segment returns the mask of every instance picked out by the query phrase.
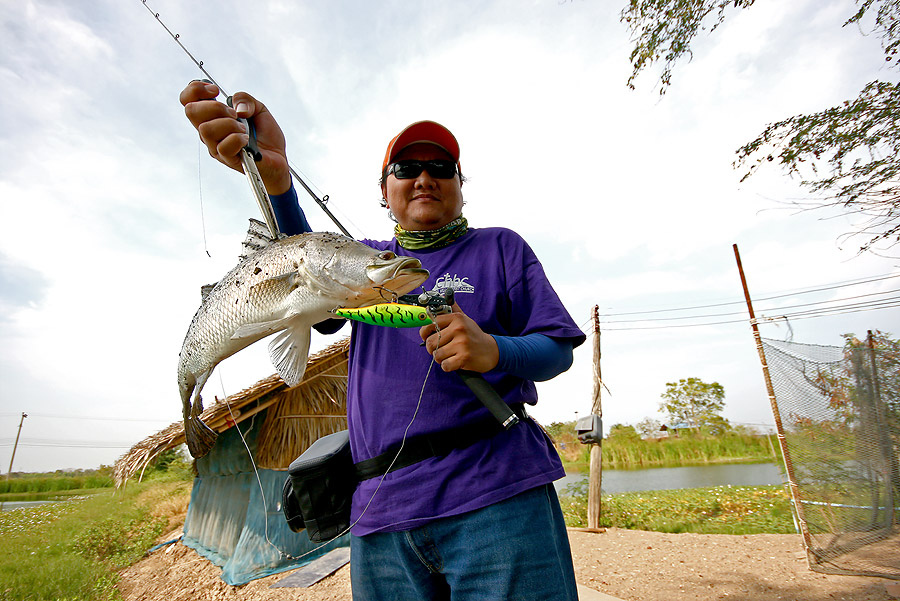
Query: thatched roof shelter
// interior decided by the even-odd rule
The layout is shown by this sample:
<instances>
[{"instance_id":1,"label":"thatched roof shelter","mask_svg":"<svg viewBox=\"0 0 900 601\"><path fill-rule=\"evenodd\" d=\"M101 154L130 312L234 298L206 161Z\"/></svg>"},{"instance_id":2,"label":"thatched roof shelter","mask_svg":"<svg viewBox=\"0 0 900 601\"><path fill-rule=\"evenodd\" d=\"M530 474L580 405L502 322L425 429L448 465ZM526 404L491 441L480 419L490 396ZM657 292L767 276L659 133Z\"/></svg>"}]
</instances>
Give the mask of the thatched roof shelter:
<instances>
[{"instance_id":1,"label":"thatched roof shelter","mask_svg":"<svg viewBox=\"0 0 900 601\"><path fill-rule=\"evenodd\" d=\"M283 470L311 444L321 436L346 428L346 383L349 339L344 339L311 356L303 379L297 387L290 390L277 374L259 381L248 388L209 405L201 415L202 420L219 434L263 411L265 421L261 427L255 460L259 468ZM136 474L142 475L145 468L160 453L184 443L184 424L179 421L136 444L115 463L113 474L115 485L121 488Z\"/></svg>"}]
</instances>

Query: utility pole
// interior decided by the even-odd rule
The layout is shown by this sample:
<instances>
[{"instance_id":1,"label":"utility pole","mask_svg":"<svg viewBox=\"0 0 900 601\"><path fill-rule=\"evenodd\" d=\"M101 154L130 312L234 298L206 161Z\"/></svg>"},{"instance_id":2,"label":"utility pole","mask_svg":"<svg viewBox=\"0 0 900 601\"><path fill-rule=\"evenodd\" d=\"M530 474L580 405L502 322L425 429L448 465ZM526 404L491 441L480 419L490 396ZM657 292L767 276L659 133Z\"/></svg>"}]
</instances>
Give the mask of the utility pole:
<instances>
[{"instance_id":1,"label":"utility pole","mask_svg":"<svg viewBox=\"0 0 900 601\"><path fill-rule=\"evenodd\" d=\"M27 416L27 414L23 412L20 419L20 423L18 427L18 431L13 450L7 475L7 480L11 479L10 478L11 472L16 451L22 427L24 420Z\"/></svg>"},{"instance_id":2,"label":"utility pole","mask_svg":"<svg viewBox=\"0 0 900 601\"><path fill-rule=\"evenodd\" d=\"M587 515L587 522L588 528L599 528L601 515L602 450L602 443L598 442L591 444ZM601 391L602 381L601 376L600 359L601 355L600 344L599 309L596 305L592 312L593 330L593 386L592 415L595 415L602 420Z\"/></svg>"}]
</instances>

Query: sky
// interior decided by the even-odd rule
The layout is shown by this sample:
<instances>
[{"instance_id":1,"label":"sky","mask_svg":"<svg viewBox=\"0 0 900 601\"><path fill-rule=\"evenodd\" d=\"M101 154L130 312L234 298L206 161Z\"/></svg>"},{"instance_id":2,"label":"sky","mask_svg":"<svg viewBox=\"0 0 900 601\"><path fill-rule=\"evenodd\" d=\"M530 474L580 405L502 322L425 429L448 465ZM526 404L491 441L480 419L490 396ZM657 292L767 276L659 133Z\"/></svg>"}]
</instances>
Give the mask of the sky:
<instances>
[{"instance_id":1,"label":"sky","mask_svg":"<svg viewBox=\"0 0 900 601\"><path fill-rule=\"evenodd\" d=\"M589 336L568 372L538 386L540 401L532 413L545 425L589 414L593 398L591 308L599 306L603 420L606 427L657 418L666 383L693 376L725 387L725 418L763 429L773 422L732 248L737 243L752 297L758 298L757 315L775 318L797 305L896 292L900 267L897 250L858 255L858 218L835 211L798 211L790 204L808 199L799 184L772 165L742 183L734 152L776 120L837 105L875 79L897 81L897 71L886 68L878 39L855 26L840 27L856 8L850 0L761 0L695 41L693 59L676 65L672 87L660 97L656 69L640 75L630 91L629 34L619 19L620 3L585 0L500 0L447 2L340 0L329 2L217 2L23 0L6 3L0 17L0 139L5 154L0 169L0 469L6 474L22 414L26 413L12 471L48 471L109 466L132 445L181 418L175 367L184 335L200 301L199 286L216 281L235 265L249 217L259 217L245 178L210 159L184 115L177 95L201 71L155 19L150 7L227 92L248 91L266 103L285 131L291 162L356 238L388 239L393 225L380 205L377 181L386 143L406 124L425 118L448 126L460 140L466 217L472 227L508 226L532 245L568 311ZM876 329L900 334L900 310L880 309L760 324L763 337L841 346L843 333ZM237 392L274 372L260 343L221 363L205 388L205 399ZM308 197L300 202L315 230L337 230ZM314 335L313 351L335 340Z\"/></svg>"}]
</instances>

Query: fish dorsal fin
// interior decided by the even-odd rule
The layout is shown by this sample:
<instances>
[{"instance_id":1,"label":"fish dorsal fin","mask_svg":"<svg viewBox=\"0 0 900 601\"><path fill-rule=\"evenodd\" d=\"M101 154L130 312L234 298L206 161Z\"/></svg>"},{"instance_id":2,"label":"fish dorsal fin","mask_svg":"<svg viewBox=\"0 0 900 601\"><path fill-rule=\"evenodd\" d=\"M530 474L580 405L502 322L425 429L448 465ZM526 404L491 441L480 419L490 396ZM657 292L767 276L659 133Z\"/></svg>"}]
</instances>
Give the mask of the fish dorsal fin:
<instances>
[{"instance_id":1,"label":"fish dorsal fin","mask_svg":"<svg viewBox=\"0 0 900 601\"><path fill-rule=\"evenodd\" d=\"M267 225L260 221L252 218L248 221L250 223L245 240L242 244L242 251L240 257L241 261L245 260L248 256L268 246L274 241L268 229Z\"/></svg>"},{"instance_id":2,"label":"fish dorsal fin","mask_svg":"<svg viewBox=\"0 0 900 601\"><path fill-rule=\"evenodd\" d=\"M302 320L295 319L288 327L274 338L269 344L270 357L274 366L281 377L289 387L296 387L300 382L305 372L308 360L311 330L310 324Z\"/></svg>"},{"instance_id":3,"label":"fish dorsal fin","mask_svg":"<svg viewBox=\"0 0 900 601\"><path fill-rule=\"evenodd\" d=\"M217 284L216 282L212 284L208 284L201 286L201 304L205 303L210 293Z\"/></svg>"}]
</instances>

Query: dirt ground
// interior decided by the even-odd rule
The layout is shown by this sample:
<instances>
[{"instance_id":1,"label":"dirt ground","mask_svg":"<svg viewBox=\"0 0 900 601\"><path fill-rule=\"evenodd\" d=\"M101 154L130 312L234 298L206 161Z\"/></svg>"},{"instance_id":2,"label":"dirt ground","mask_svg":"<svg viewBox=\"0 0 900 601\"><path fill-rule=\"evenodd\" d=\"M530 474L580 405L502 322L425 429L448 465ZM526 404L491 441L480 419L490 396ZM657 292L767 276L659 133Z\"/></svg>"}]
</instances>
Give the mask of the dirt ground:
<instances>
[{"instance_id":1,"label":"dirt ground","mask_svg":"<svg viewBox=\"0 0 900 601\"><path fill-rule=\"evenodd\" d=\"M673 534L617 529L610 529L602 533L569 532L579 585L628 601L669 601L673 599L756 601L780 600L803 601L837 600L852 601L890 601L900 597L898 581L862 577L824 575L809 570L800 538L795 535L750 535L746 536ZM123 572L119 587L124 599L138 601L263 601L289 599L293 601L351 601L349 565L308 588L268 588L292 572L277 574L237 587L227 585L219 579L220 570L190 548L176 543L157 551ZM171 540L179 533L169 533L160 540Z\"/></svg>"}]
</instances>

